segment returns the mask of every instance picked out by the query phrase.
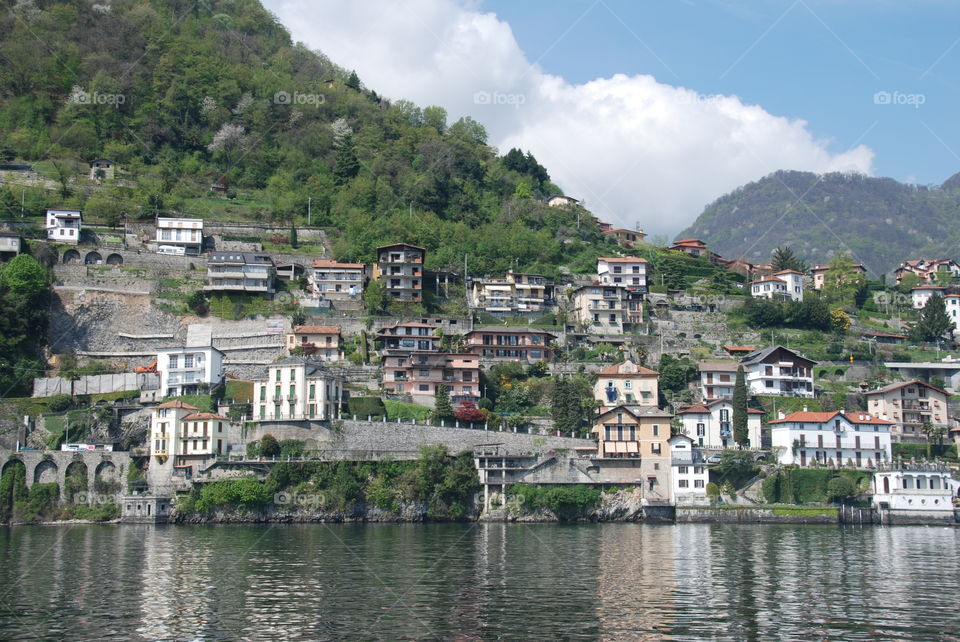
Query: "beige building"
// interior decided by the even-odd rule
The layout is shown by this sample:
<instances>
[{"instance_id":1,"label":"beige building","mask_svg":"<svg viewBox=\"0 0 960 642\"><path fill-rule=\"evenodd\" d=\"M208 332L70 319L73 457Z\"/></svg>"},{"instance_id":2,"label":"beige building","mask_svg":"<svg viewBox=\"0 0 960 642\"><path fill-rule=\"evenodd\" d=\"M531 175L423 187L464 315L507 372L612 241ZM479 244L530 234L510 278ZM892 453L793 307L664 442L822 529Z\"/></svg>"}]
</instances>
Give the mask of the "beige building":
<instances>
[{"instance_id":1,"label":"beige building","mask_svg":"<svg viewBox=\"0 0 960 642\"><path fill-rule=\"evenodd\" d=\"M254 379L254 421L295 421L328 420L339 417L342 388L340 378L332 374L320 360L304 357L291 357L268 366L267 376Z\"/></svg>"},{"instance_id":2,"label":"beige building","mask_svg":"<svg viewBox=\"0 0 960 642\"><path fill-rule=\"evenodd\" d=\"M619 404L654 405L658 405L658 372L636 364L630 358L623 362L612 365L599 371L594 385L593 398L603 403L604 407L611 407Z\"/></svg>"},{"instance_id":3,"label":"beige building","mask_svg":"<svg viewBox=\"0 0 960 642\"><path fill-rule=\"evenodd\" d=\"M387 296L391 299L403 301L422 301L423 277L423 265L425 261L426 249L404 243L388 245L377 247L377 261L373 267L374 278L382 280L385 286Z\"/></svg>"},{"instance_id":4,"label":"beige building","mask_svg":"<svg viewBox=\"0 0 960 642\"><path fill-rule=\"evenodd\" d=\"M151 428L149 444L150 456L157 466L167 469L167 475L177 474L188 479L205 468L218 456L226 455L232 443L239 443L239 435L230 419L214 413L202 412L194 406L178 400L162 403L151 410Z\"/></svg>"},{"instance_id":5,"label":"beige building","mask_svg":"<svg viewBox=\"0 0 960 642\"><path fill-rule=\"evenodd\" d=\"M359 299L363 292L363 285L365 274L365 265L361 263L341 263L333 260L319 259L312 262L311 268L308 272L308 279L315 293L325 299L333 301L345 301Z\"/></svg>"},{"instance_id":6,"label":"beige building","mask_svg":"<svg viewBox=\"0 0 960 642\"><path fill-rule=\"evenodd\" d=\"M642 483L645 497L653 501L669 501L671 493L671 457L669 445L672 415L653 406L632 406L620 405L603 412L596 420L592 432L597 438L597 457L602 460L640 460L640 466L636 471L635 482Z\"/></svg>"},{"instance_id":7,"label":"beige building","mask_svg":"<svg viewBox=\"0 0 960 642\"><path fill-rule=\"evenodd\" d=\"M339 327L332 326L301 325L303 326L295 326L291 332L287 334L287 346L288 352L298 348L302 348L304 356L310 356L325 361L337 361L343 359L343 353L341 347L341 331Z\"/></svg>"},{"instance_id":8,"label":"beige building","mask_svg":"<svg viewBox=\"0 0 960 642\"><path fill-rule=\"evenodd\" d=\"M699 362L700 390L702 400L725 399L732 398L738 364L731 361L704 361Z\"/></svg>"},{"instance_id":9,"label":"beige building","mask_svg":"<svg viewBox=\"0 0 960 642\"><path fill-rule=\"evenodd\" d=\"M944 391L921 381L916 381L894 383L879 389L865 393L868 413L893 422L892 435L904 439L925 439L922 429L924 422L930 422L933 426L946 427L951 423L948 408L948 394Z\"/></svg>"},{"instance_id":10,"label":"beige building","mask_svg":"<svg viewBox=\"0 0 960 642\"><path fill-rule=\"evenodd\" d=\"M536 314L543 314L554 305L553 282L542 275L515 273L509 270L503 278L477 278L472 280L469 287L470 307L482 310L494 316L520 316Z\"/></svg>"},{"instance_id":11,"label":"beige building","mask_svg":"<svg viewBox=\"0 0 960 642\"><path fill-rule=\"evenodd\" d=\"M577 330L581 330L591 334L606 335L620 335L637 330L643 320L643 292L639 289L631 289L623 285L602 285L598 284L582 286L570 293L570 301Z\"/></svg>"}]
</instances>

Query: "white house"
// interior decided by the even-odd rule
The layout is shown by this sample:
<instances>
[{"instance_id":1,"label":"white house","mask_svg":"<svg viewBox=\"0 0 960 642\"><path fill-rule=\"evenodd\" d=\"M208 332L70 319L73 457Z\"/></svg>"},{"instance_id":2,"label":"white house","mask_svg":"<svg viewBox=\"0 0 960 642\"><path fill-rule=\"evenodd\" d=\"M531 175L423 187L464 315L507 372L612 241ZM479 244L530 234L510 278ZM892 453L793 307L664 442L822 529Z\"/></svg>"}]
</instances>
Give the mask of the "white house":
<instances>
[{"instance_id":1,"label":"white house","mask_svg":"<svg viewBox=\"0 0 960 642\"><path fill-rule=\"evenodd\" d=\"M291 357L268 366L266 376L254 379L254 421L294 421L329 420L339 417L342 386L340 378L329 371L321 361L303 357Z\"/></svg>"},{"instance_id":2,"label":"white house","mask_svg":"<svg viewBox=\"0 0 960 642\"><path fill-rule=\"evenodd\" d=\"M68 210L46 209L46 221L45 225L47 234L48 241L71 244L75 245L78 244L82 225L82 216L81 211L75 210Z\"/></svg>"},{"instance_id":3,"label":"white house","mask_svg":"<svg viewBox=\"0 0 960 642\"><path fill-rule=\"evenodd\" d=\"M749 353L739 362L744 366L746 382L751 394L758 395L814 397L814 377L813 368L817 363L784 346L773 346Z\"/></svg>"},{"instance_id":4,"label":"white house","mask_svg":"<svg viewBox=\"0 0 960 642\"><path fill-rule=\"evenodd\" d=\"M735 445L733 434L733 403L727 399L718 399L704 403L689 405L676 412L682 423L682 432L693 440L699 447L712 448L729 448ZM763 411L748 407L748 437L750 447L757 448L761 447L761 439Z\"/></svg>"},{"instance_id":5,"label":"white house","mask_svg":"<svg viewBox=\"0 0 960 642\"><path fill-rule=\"evenodd\" d=\"M709 481L709 473L702 453L699 448L691 438L685 435L676 435L668 440L671 458L671 495L675 504L692 503L706 503L706 486Z\"/></svg>"},{"instance_id":6,"label":"white house","mask_svg":"<svg viewBox=\"0 0 960 642\"><path fill-rule=\"evenodd\" d=\"M699 362L698 368L700 376L701 399L707 400L728 398L732 397L738 367L738 363L731 361L708 361L704 360Z\"/></svg>"},{"instance_id":7,"label":"white house","mask_svg":"<svg viewBox=\"0 0 960 642\"><path fill-rule=\"evenodd\" d=\"M646 272L647 260L639 257L599 257L597 261L597 272L599 283L606 286L613 285L622 285L630 289L645 289L647 285Z\"/></svg>"},{"instance_id":8,"label":"white house","mask_svg":"<svg viewBox=\"0 0 960 642\"><path fill-rule=\"evenodd\" d=\"M238 445L241 441L238 429L229 418L211 412L202 412L196 407L181 401L175 400L158 405L151 410L151 426L149 444L152 467L164 468L167 479L175 473L188 478L204 468L218 456L227 454L232 445ZM157 482L166 481L161 478Z\"/></svg>"},{"instance_id":9,"label":"white house","mask_svg":"<svg viewBox=\"0 0 960 642\"><path fill-rule=\"evenodd\" d=\"M751 282L751 296L756 298L779 299L784 299L788 297L787 283L783 280L775 276L770 275Z\"/></svg>"},{"instance_id":10,"label":"white house","mask_svg":"<svg viewBox=\"0 0 960 642\"><path fill-rule=\"evenodd\" d=\"M159 253L197 255L201 254L203 243L203 219L158 217L156 224L156 241Z\"/></svg>"},{"instance_id":11,"label":"white house","mask_svg":"<svg viewBox=\"0 0 960 642\"><path fill-rule=\"evenodd\" d=\"M955 330L960 329L960 294L949 294L944 297L945 306L947 313L953 323Z\"/></svg>"},{"instance_id":12,"label":"white house","mask_svg":"<svg viewBox=\"0 0 960 642\"><path fill-rule=\"evenodd\" d=\"M784 270L774 273L774 276L783 281L786 285L786 291L790 298L795 301L802 301L804 294L803 280L804 276L801 272L794 270Z\"/></svg>"},{"instance_id":13,"label":"white house","mask_svg":"<svg viewBox=\"0 0 960 642\"><path fill-rule=\"evenodd\" d=\"M911 289L911 300L913 309L920 309L924 308L928 301L935 294L939 294L942 298L946 292L946 287L931 285L922 285Z\"/></svg>"},{"instance_id":14,"label":"white house","mask_svg":"<svg viewBox=\"0 0 960 642\"><path fill-rule=\"evenodd\" d=\"M224 355L219 349L209 346L203 347L168 348L159 350L157 356L157 370L160 375L160 391L163 396L179 396L198 392L201 385L212 386L218 385L223 381L224 371L223 363Z\"/></svg>"},{"instance_id":15,"label":"white house","mask_svg":"<svg viewBox=\"0 0 960 642\"><path fill-rule=\"evenodd\" d=\"M891 422L862 412L815 412L799 411L770 422L771 443L781 465L797 465L804 467L815 465L852 466L858 468L872 468L891 460Z\"/></svg>"},{"instance_id":16,"label":"white house","mask_svg":"<svg viewBox=\"0 0 960 642\"><path fill-rule=\"evenodd\" d=\"M883 468L874 474L872 503L874 508L880 511L883 521L909 522L911 518L919 518L940 517L949 522L953 522L953 498L957 496L959 482L953 479L948 467L939 463L911 464L906 463Z\"/></svg>"}]
</instances>

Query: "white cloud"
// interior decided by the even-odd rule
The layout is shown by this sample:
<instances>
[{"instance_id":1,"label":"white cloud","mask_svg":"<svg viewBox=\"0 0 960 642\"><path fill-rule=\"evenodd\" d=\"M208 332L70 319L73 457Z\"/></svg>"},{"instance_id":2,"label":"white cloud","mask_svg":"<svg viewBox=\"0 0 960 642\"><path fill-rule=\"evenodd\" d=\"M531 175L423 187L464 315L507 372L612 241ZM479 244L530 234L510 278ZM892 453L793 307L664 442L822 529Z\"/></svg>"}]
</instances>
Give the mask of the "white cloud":
<instances>
[{"instance_id":1,"label":"white cloud","mask_svg":"<svg viewBox=\"0 0 960 642\"><path fill-rule=\"evenodd\" d=\"M354 69L366 85L392 99L406 98L422 105L439 104L448 109L451 121L468 114L487 126L491 142L503 151L515 146L530 150L567 194L583 199L596 216L622 226L641 225L649 234L673 234L692 222L707 203L724 193L778 169L871 172L873 151L862 145L842 154L828 151L828 141L814 140L804 121L781 118L731 96L702 96L691 90L665 84L648 75L617 75L576 85L544 72L521 51L508 24L489 13L482 13L452 0L414 0L402 3L391 0L266 0L266 4L299 41L322 51L340 65Z\"/></svg>"}]
</instances>

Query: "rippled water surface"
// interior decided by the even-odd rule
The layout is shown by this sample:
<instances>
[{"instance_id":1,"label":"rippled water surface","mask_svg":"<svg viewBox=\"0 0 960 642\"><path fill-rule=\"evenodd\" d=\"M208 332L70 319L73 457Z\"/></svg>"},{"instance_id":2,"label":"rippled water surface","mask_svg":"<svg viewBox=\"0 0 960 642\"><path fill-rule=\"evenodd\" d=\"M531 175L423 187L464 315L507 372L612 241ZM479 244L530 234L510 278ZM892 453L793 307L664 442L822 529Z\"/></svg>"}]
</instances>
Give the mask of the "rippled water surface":
<instances>
[{"instance_id":1,"label":"rippled water surface","mask_svg":"<svg viewBox=\"0 0 960 642\"><path fill-rule=\"evenodd\" d=\"M960 530L942 527L856 528L749 525L585 525L459 524L455 525L97 526L26 527L0 530L0 638L137 639L661 639L959 639L960 554Z\"/></svg>"}]
</instances>

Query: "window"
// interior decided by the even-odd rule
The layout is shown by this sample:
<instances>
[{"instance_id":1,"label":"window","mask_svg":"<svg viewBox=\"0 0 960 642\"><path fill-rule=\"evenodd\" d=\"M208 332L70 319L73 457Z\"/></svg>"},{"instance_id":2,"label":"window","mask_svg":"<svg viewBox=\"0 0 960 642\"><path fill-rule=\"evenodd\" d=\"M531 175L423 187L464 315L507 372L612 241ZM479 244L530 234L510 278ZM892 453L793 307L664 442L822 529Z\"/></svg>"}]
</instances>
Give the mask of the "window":
<instances>
[{"instance_id":1,"label":"window","mask_svg":"<svg viewBox=\"0 0 960 642\"><path fill-rule=\"evenodd\" d=\"M281 387L279 384L275 386L275 392L274 399L275 401L280 399L281 397Z\"/></svg>"},{"instance_id":2,"label":"window","mask_svg":"<svg viewBox=\"0 0 960 642\"><path fill-rule=\"evenodd\" d=\"M658 443L653 443L655 444L651 444L651 450L652 454L660 454L661 452L661 445Z\"/></svg>"},{"instance_id":3,"label":"window","mask_svg":"<svg viewBox=\"0 0 960 642\"><path fill-rule=\"evenodd\" d=\"M173 369L178 368L178 356L176 355L170 355L168 364L170 369Z\"/></svg>"},{"instance_id":4,"label":"window","mask_svg":"<svg viewBox=\"0 0 960 642\"><path fill-rule=\"evenodd\" d=\"M679 467L678 468L678 473L681 474L688 474L689 470L689 466L681 466Z\"/></svg>"},{"instance_id":5,"label":"window","mask_svg":"<svg viewBox=\"0 0 960 642\"><path fill-rule=\"evenodd\" d=\"M704 471L704 467L702 466L695 466L693 470L694 474L701 475Z\"/></svg>"},{"instance_id":6,"label":"window","mask_svg":"<svg viewBox=\"0 0 960 642\"><path fill-rule=\"evenodd\" d=\"M189 368L193 367L194 363L194 356L192 355L184 355L184 366L185 368Z\"/></svg>"},{"instance_id":7,"label":"window","mask_svg":"<svg viewBox=\"0 0 960 642\"><path fill-rule=\"evenodd\" d=\"M429 392L430 388L429 384L419 384L418 389L420 391L422 391Z\"/></svg>"},{"instance_id":8,"label":"window","mask_svg":"<svg viewBox=\"0 0 960 642\"><path fill-rule=\"evenodd\" d=\"M696 426L696 433L698 437L706 436L705 435L705 424L703 423L698 423Z\"/></svg>"},{"instance_id":9,"label":"window","mask_svg":"<svg viewBox=\"0 0 960 642\"><path fill-rule=\"evenodd\" d=\"M429 374L429 370L420 369L418 372L419 372L419 376L424 377L429 377L430 373Z\"/></svg>"},{"instance_id":10,"label":"window","mask_svg":"<svg viewBox=\"0 0 960 642\"><path fill-rule=\"evenodd\" d=\"M264 420L265 418L265 412L266 408L265 404L260 406L259 416L260 420Z\"/></svg>"},{"instance_id":11,"label":"window","mask_svg":"<svg viewBox=\"0 0 960 642\"><path fill-rule=\"evenodd\" d=\"M611 441L611 435L612 427L610 426L605 426L605 441Z\"/></svg>"},{"instance_id":12,"label":"window","mask_svg":"<svg viewBox=\"0 0 960 642\"><path fill-rule=\"evenodd\" d=\"M292 399L296 397L296 388L295 384L291 384L289 388L289 398Z\"/></svg>"},{"instance_id":13,"label":"window","mask_svg":"<svg viewBox=\"0 0 960 642\"><path fill-rule=\"evenodd\" d=\"M689 481L684 479L685 480L679 480L678 483L679 488L688 488L689 486Z\"/></svg>"},{"instance_id":14,"label":"window","mask_svg":"<svg viewBox=\"0 0 960 642\"><path fill-rule=\"evenodd\" d=\"M267 388L266 385L262 385L261 387L260 385L260 400L261 402L266 401Z\"/></svg>"},{"instance_id":15,"label":"window","mask_svg":"<svg viewBox=\"0 0 960 642\"><path fill-rule=\"evenodd\" d=\"M655 424L652 427L652 432L653 436L659 436L659 425Z\"/></svg>"},{"instance_id":16,"label":"window","mask_svg":"<svg viewBox=\"0 0 960 642\"><path fill-rule=\"evenodd\" d=\"M632 425L630 426L629 427L629 440L632 441L636 441L636 426Z\"/></svg>"},{"instance_id":17,"label":"window","mask_svg":"<svg viewBox=\"0 0 960 642\"><path fill-rule=\"evenodd\" d=\"M628 380L624 382L624 388L630 390L628 389L632 389L632 381Z\"/></svg>"},{"instance_id":18,"label":"window","mask_svg":"<svg viewBox=\"0 0 960 642\"><path fill-rule=\"evenodd\" d=\"M316 385L311 383L309 386L309 397L310 399L314 399L316 395L315 394Z\"/></svg>"},{"instance_id":19,"label":"window","mask_svg":"<svg viewBox=\"0 0 960 642\"><path fill-rule=\"evenodd\" d=\"M694 487L697 488L703 488L705 487L704 480L700 479L696 480L694 480Z\"/></svg>"}]
</instances>

